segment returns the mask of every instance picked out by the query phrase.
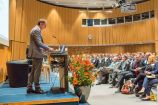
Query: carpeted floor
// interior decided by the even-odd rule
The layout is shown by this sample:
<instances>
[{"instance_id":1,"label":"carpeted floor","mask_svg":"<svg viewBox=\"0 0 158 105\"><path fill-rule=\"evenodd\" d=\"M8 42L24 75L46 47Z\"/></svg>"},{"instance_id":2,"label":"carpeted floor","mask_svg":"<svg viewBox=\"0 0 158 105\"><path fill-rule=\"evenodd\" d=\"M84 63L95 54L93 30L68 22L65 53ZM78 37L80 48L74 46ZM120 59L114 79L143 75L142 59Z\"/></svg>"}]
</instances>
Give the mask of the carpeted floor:
<instances>
[{"instance_id":1,"label":"carpeted floor","mask_svg":"<svg viewBox=\"0 0 158 105\"><path fill-rule=\"evenodd\" d=\"M113 88L109 88L109 85L103 84L105 85L97 85L93 87L92 87L90 96L88 100L89 104L92 105L158 105L158 103L157 103L153 101L145 101L145 102L138 98L133 95L124 95L119 93L115 94L114 92L117 90Z\"/></svg>"},{"instance_id":2,"label":"carpeted floor","mask_svg":"<svg viewBox=\"0 0 158 105\"><path fill-rule=\"evenodd\" d=\"M38 101L43 100L41 101L54 100L59 100L72 99L79 98L76 95L70 92L70 93L53 94L50 92L50 88L53 86L55 87L59 87L60 85L58 75L54 73L52 73L51 76L51 83L46 83L45 79L44 78L42 74L41 79L40 81L42 89L47 93L45 94L26 94L26 87L14 88L9 87L9 86L8 82L7 82L3 84L1 84L0 89L0 103L8 103L25 102ZM68 89L71 91L72 91L72 89ZM74 104L69 103L72 105ZM68 102L67 105L69 104ZM17 105L19 105L18 103Z\"/></svg>"},{"instance_id":3,"label":"carpeted floor","mask_svg":"<svg viewBox=\"0 0 158 105\"><path fill-rule=\"evenodd\" d=\"M138 98L133 95L124 95L119 93L115 94L116 89L112 88L109 88L109 85L104 84L102 85L96 85L91 88L91 91L90 96L88 100L89 105L157 105L158 103L157 103L153 101L147 101L149 102L140 101L142 100ZM15 94L19 94L20 98L18 98L18 96L17 95L17 99L19 99L23 98L20 95L20 93L25 93L26 95L25 91L26 93L26 88L10 88L9 87L8 84L3 84L5 85L1 86L0 90L0 94L1 98L2 96L7 94L11 95L17 93ZM52 85L53 84L55 85L53 86L59 86L58 77L55 81L55 83L54 83L47 84L46 85L44 80L41 80L42 86L43 89L45 90L49 90ZM70 84L70 91L73 91L73 88ZM81 105L88 105L87 103L85 104L78 104ZM1 101L5 101L5 99L0 99ZM53 77L52 80L54 82L54 76L51 77ZM39 98L37 97L33 97L34 99ZM51 98L52 96L53 95L48 96ZM32 95L31 97L30 99L32 99ZM8 87L9 88L9 92L8 89ZM66 97L68 97L67 95ZM70 95L69 97L71 97ZM30 98L26 98L28 99ZM12 101L12 98L11 99Z\"/></svg>"}]
</instances>

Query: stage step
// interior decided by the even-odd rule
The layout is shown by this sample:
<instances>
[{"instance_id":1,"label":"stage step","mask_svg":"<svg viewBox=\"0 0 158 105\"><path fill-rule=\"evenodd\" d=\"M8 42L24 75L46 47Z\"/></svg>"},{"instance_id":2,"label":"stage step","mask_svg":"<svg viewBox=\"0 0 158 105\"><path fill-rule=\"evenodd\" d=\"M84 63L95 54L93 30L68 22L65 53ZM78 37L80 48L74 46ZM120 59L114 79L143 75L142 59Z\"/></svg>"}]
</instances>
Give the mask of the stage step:
<instances>
[{"instance_id":1,"label":"stage step","mask_svg":"<svg viewBox=\"0 0 158 105\"><path fill-rule=\"evenodd\" d=\"M27 94L26 91L26 87L14 88L9 87L9 86L8 82L4 83L5 84L0 84L0 105L33 105L31 104L36 105L67 105L89 105L88 103L80 104L78 103L79 99L74 93L72 88L70 85L69 92L70 93L56 94L52 94L50 91L51 86L52 88L52 84L48 83L46 83L43 81L41 81L41 85L42 89L47 93L45 94ZM57 79L56 81L57 81L55 85L56 86L60 85L59 84Z\"/></svg>"},{"instance_id":2,"label":"stage step","mask_svg":"<svg viewBox=\"0 0 158 105\"><path fill-rule=\"evenodd\" d=\"M16 94L0 95L0 105L33 105L37 104L36 105L40 104L45 105L49 104L58 105L78 105L78 100L79 100L77 96L73 94L69 93L63 94L54 94L48 93L46 94Z\"/></svg>"},{"instance_id":3,"label":"stage step","mask_svg":"<svg viewBox=\"0 0 158 105\"><path fill-rule=\"evenodd\" d=\"M0 87L0 105L32 105L33 103L33 105L37 104L35 105L41 104L45 105L49 104L58 105L78 105L79 98L76 95L72 93L53 94L50 91L50 86L52 85L45 84L41 84L42 88L47 93L43 94L27 94L26 91L26 87L16 88L10 88L8 84L8 83L4 84Z\"/></svg>"}]
</instances>

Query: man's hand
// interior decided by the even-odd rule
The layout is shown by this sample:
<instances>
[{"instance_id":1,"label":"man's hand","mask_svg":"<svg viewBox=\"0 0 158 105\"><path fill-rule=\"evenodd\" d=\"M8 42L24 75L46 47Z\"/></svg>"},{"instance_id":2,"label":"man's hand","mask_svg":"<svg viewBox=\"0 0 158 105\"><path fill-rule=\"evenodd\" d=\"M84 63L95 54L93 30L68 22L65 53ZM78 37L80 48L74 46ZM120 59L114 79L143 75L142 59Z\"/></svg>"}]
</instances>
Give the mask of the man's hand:
<instances>
[{"instance_id":1,"label":"man's hand","mask_svg":"<svg viewBox=\"0 0 158 105\"><path fill-rule=\"evenodd\" d=\"M151 75L151 72L146 71L145 74L147 75Z\"/></svg>"},{"instance_id":2,"label":"man's hand","mask_svg":"<svg viewBox=\"0 0 158 105\"><path fill-rule=\"evenodd\" d=\"M54 49L50 47L49 48L48 50L50 51L54 51Z\"/></svg>"},{"instance_id":3,"label":"man's hand","mask_svg":"<svg viewBox=\"0 0 158 105\"><path fill-rule=\"evenodd\" d=\"M139 68L137 68L133 70L136 72L139 71Z\"/></svg>"}]
</instances>

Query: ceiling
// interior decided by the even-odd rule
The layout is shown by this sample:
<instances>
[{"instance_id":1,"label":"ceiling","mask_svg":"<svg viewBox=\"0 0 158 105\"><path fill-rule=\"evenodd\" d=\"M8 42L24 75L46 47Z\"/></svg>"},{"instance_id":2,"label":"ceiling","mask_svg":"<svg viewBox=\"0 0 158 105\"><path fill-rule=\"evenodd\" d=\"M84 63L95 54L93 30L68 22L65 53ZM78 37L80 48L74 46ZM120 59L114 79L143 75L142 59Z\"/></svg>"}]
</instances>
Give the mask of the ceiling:
<instances>
[{"instance_id":1,"label":"ceiling","mask_svg":"<svg viewBox=\"0 0 158 105\"><path fill-rule=\"evenodd\" d=\"M37 0L48 4L49 4L65 7L76 8L80 8L87 9L85 8L94 9L100 9L104 7L105 9L108 8L112 8L112 5L118 0ZM148 0L132 0L137 3L143 2Z\"/></svg>"}]
</instances>

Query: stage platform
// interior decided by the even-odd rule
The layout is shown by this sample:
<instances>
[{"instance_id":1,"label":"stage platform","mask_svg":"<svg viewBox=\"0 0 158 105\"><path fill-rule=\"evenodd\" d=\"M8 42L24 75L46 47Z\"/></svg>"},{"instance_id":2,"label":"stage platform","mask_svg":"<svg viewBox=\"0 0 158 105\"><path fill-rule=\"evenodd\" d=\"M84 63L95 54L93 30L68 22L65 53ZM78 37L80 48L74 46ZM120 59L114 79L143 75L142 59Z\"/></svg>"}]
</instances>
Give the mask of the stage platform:
<instances>
[{"instance_id":1,"label":"stage platform","mask_svg":"<svg viewBox=\"0 0 158 105\"><path fill-rule=\"evenodd\" d=\"M45 81L41 80L41 86L44 91L46 91L46 93L44 94L26 94L26 87L16 88L10 88L8 83L4 83L1 87L0 85L0 105L39 105L37 104L44 105L89 105L87 104L80 104L78 103L79 99L73 92L74 91L70 88L68 93L56 94L52 94L50 91L50 89L52 85L51 83L45 83ZM59 84L59 82L56 82L54 86L58 86ZM58 81L60 80L56 80L54 81Z\"/></svg>"}]
</instances>

